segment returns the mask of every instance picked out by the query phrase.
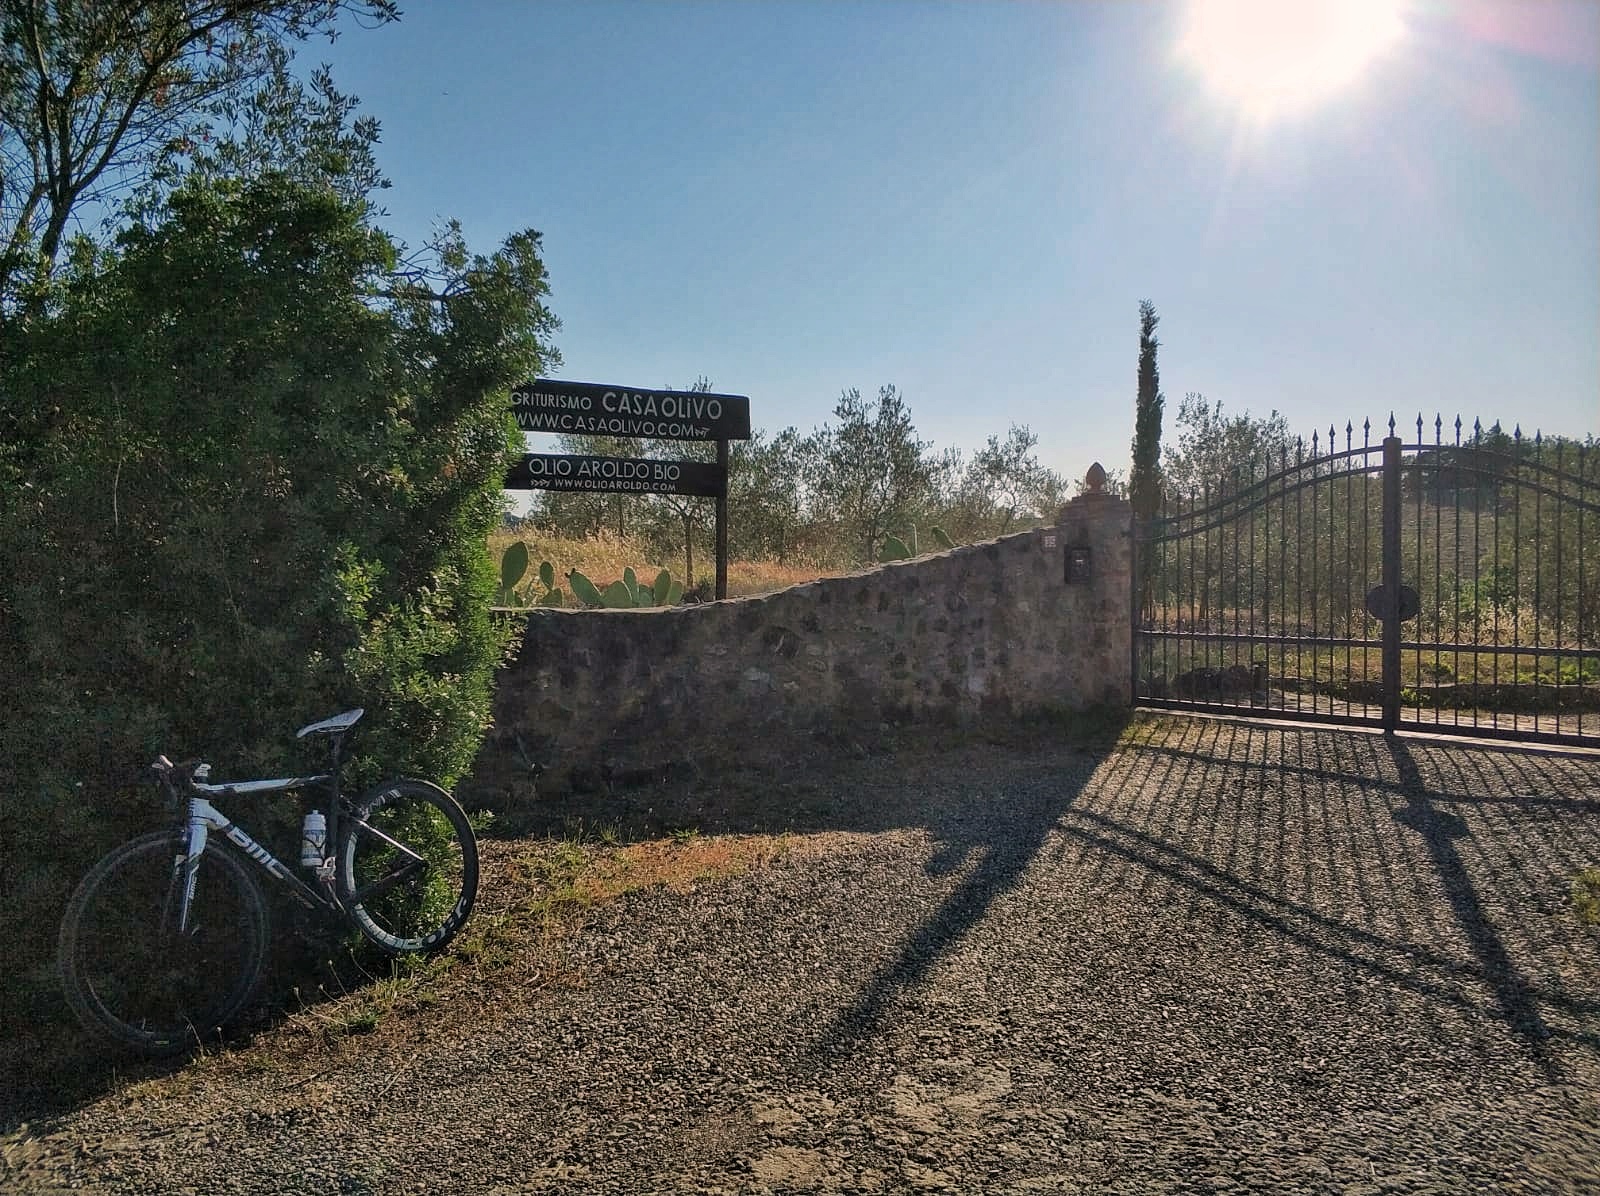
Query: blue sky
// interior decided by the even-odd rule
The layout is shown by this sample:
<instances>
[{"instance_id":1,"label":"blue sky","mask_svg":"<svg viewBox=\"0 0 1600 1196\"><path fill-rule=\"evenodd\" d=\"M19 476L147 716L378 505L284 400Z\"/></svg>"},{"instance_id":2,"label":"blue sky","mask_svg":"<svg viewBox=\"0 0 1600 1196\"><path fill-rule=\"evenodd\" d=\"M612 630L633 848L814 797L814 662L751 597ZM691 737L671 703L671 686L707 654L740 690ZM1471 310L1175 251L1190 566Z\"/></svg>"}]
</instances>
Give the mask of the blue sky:
<instances>
[{"instance_id":1,"label":"blue sky","mask_svg":"<svg viewBox=\"0 0 1600 1196\"><path fill-rule=\"evenodd\" d=\"M924 438L969 452L1016 422L1033 428L1043 463L1077 478L1093 460L1125 470L1133 425L1140 298L1157 305L1169 439L1180 397L1197 390L1234 412L1281 410L1297 432L1436 411L1576 436L1600 432L1600 4L1398 3L1401 32L1346 85L1273 120L1259 117L1179 50L1194 13L1183 3L845 2L412 0L399 23L302 48L383 123L386 227L415 244L442 218L457 217L477 250L524 226L543 232L565 379L680 387L705 374L718 390L750 395L757 428L822 425L843 388L899 387Z\"/></svg>"}]
</instances>

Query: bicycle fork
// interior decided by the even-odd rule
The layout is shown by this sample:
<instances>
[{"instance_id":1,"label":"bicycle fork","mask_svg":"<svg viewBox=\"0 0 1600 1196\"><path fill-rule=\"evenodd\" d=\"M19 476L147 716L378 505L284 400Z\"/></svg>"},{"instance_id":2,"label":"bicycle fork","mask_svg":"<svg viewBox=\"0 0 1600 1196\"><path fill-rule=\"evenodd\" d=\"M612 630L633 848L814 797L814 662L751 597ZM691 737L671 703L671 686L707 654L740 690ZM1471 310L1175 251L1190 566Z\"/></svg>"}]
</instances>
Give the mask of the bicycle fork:
<instances>
[{"instance_id":1,"label":"bicycle fork","mask_svg":"<svg viewBox=\"0 0 1600 1196\"><path fill-rule=\"evenodd\" d=\"M206 848L208 833L207 824L195 808L197 802L191 799L186 839L186 854L178 856L174 862L174 878L178 880L179 906L177 913L176 934L181 937L188 933L191 910L197 883L200 860Z\"/></svg>"},{"instance_id":2,"label":"bicycle fork","mask_svg":"<svg viewBox=\"0 0 1600 1196\"><path fill-rule=\"evenodd\" d=\"M332 892L331 871L325 876L320 868L317 875L328 891L326 896L313 890L292 873L290 869L202 797L190 797L188 804L188 815L185 826L183 851L174 857L172 883L169 887L169 920L171 913L170 904L175 898L178 905L175 922L167 921L178 937L190 933L194 900L201 858L207 848L210 829L214 829L273 877L287 884L293 897L306 908L337 908Z\"/></svg>"}]
</instances>

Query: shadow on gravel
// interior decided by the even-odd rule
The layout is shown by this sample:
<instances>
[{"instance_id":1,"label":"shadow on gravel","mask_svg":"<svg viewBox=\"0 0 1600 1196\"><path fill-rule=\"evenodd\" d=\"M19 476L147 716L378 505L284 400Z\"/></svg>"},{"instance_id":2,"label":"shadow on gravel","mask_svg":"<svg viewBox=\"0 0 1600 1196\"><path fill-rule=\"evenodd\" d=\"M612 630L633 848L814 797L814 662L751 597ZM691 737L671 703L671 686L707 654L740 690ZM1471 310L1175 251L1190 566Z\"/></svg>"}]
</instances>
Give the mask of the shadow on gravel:
<instances>
[{"instance_id":1,"label":"shadow on gravel","mask_svg":"<svg viewBox=\"0 0 1600 1196\"><path fill-rule=\"evenodd\" d=\"M1559 1040L1600 1056L1600 1001L1560 983L1558 956L1565 951L1580 968L1593 966L1595 941L1560 931L1565 882L1600 853L1600 803L1571 787L1583 769L1571 759L1331 730L1246 727L1198 720L1159 727L1125 750L1119 766L1097 775L1091 798L1071 808L1061 833L1093 849L1084 869L1085 884L1129 884L1150 895L1152 880L1239 918L1299 947L1339 961L1431 1004L1502 1022L1552 1083L1568 1079L1551 1048ZM1443 1039L1454 1031L1439 1022L1433 1032Z\"/></svg>"},{"instance_id":2,"label":"shadow on gravel","mask_svg":"<svg viewBox=\"0 0 1600 1196\"><path fill-rule=\"evenodd\" d=\"M110 1093L147 1081L160 1081L183 1071L199 1056L240 1045L335 996L363 988L375 979L372 969L380 966L372 957L359 961L346 943L275 895L269 897L273 930L265 976L248 1009L226 1033L213 1036L195 1050L167 1059L150 1059L102 1041L76 1023L58 993L48 990L29 992L30 1007L19 1011L17 1026L0 1028L0 1141L20 1126L46 1124ZM0 1165L0 1196L7 1192L4 1167Z\"/></svg>"},{"instance_id":3,"label":"shadow on gravel","mask_svg":"<svg viewBox=\"0 0 1600 1196\"><path fill-rule=\"evenodd\" d=\"M1405 807L1394 812L1395 820L1421 836L1449 898L1450 906L1481 965L1484 982L1491 987L1504 1021L1520 1036L1548 1078L1555 1082L1563 1078L1562 1070L1548 1049L1551 1032L1539 1010L1533 989L1515 965L1499 933L1486 915L1480 898L1455 843L1470 832L1460 816L1437 808L1434 798L1445 796L1431 792L1407 744L1387 735L1383 742L1400 776L1400 791L1408 799Z\"/></svg>"},{"instance_id":4,"label":"shadow on gravel","mask_svg":"<svg viewBox=\"0 0 1600 1196\"><path fill-rule=\"evenodd\" d=\"M662 838L679 829L725 834L926 828L942 845L934 870L958 868L975 850L992 849L978 875L999 886L1001 874L1018 875L1056 816L1039 807L1040 824L1016 836L1024 811L998 837L983 819L989 796L958 764L974 749L1005 762L1016 775L1030 776L1029 752L1044 744L1076 748L1086 775L1114 747L1125 718L1115 713L1007 721L964 730L916 727L884 728L864 742L819 742L809 755L767 756L753 744L741 759L713 772L609 786L600 792L564 794L496 819L481 838L504 839L550 836L588 841L604 829L622 842ZM54 989L35 991L28 1009L5 1009L0 1029L0 1135L22 1123L43 1124L130 1084L183 1072L191 1057L159 1062L111 1052L77 1026ZM262 993L225 1045L236 1046L335 996L369 986L375 978L291 904L272 895L273 952ZM936 802L919 782L926 778L947 790ZM988 900L972 906L966 925L980 915Z\"/></svg>"},{"instance_id":5,"label":"shadow on gravel","mask_svg":"<svg viewBox=\"0 0 1600 1196\"><path fill-rule=\"evenodd\" d=\"M1100 746L1085 746L1080 765L1069 775L1043 775L1007 785L1002 804L993 794L968 794L972 806L943 815L936 811L927 825L940 844L925 866L930 876L956 873L977 855L969 876L936 908L906 942L897 958L872 977L857 997L816 1038L808 1054L814 1064L832 1066L857 1051L876 1034L900 993L918 983L949 947L982 919L996 900L1019 884L1033 859L1112 750L1121 721L1102 729L1111 733Z\"/></svg>"}]
</instances>

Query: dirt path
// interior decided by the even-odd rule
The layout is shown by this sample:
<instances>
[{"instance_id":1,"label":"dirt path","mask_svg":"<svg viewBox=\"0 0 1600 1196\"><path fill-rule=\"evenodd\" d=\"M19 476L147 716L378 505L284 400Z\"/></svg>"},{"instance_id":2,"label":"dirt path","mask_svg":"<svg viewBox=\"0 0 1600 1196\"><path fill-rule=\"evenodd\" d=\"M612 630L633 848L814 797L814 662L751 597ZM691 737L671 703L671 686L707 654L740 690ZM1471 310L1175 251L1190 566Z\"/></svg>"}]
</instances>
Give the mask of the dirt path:
<instances>
[{"instance_id":1,"label":"dirt path","mask_svg":"<svg viewBox=\"0 0 1600 1196\"><path fill-rule=\"evenodd\" d=\"M1579 922L1568 892L1576 874L1600 865L1600 760L1345 732L1170 719L1135 725L1115 749L969 747L854 763L792 798L794 833L778 841L701 837L648 850L704 855L708 879L678 888L642 887L592 905L538 965L514 957L488 979L444 985L441 1004L399 1002L370 1033L318 1038L304 1015L224 1054L43 1119L9 1143L4 1191L86 1190L109 1193L682 1192L1579 1192L1600 1186L1600 928ZM508 843L495 858L527 861L531 847ZM591 848L590 871L616 854Z\"/></svg>"}]
</instances>

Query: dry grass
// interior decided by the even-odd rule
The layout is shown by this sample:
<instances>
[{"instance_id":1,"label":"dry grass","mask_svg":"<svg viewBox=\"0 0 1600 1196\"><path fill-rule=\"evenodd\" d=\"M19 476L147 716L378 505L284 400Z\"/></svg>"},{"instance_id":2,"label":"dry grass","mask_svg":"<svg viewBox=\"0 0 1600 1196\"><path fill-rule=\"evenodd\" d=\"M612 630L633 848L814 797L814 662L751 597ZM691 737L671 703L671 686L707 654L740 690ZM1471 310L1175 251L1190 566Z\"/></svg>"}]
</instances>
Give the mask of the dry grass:
<instances>
[{"instance_id":1,"label":"dry grass","mask_svg":"<svg viewBox=\"0 0 1600 1196\"><path fill-rule=\"evenodd\" d=\"M663 561L637 539L606 534L592 538L574 539L542 533L532 528L517 532L497 531L488 538L491 557L497 562L509 545L519 539L527 545L531 559L530 574L534 573L541 561L550 561L558 578L557 584L567 589L563 579L575 567L601 588L622 577L624 570L631 567L642 581L651 582L664 567L679 581L685 581L682 556ZM827 572L816 565L759 561L732 560L728 568L728 596L741 597L769 593L816 579ZM715 579L714 557L696 558L696 579ZM535 581L535 596L540 591Z\"/></svg>"},{"instance_id":2,"label":"dry grass","mask_svg":"<svg viewBox=\"0 0 1600 1196\"><path fill-rule=\"evenodd\" d=\"M692 837L634 843L601 856L579 879L579 890L592 901L604 901L637 889L664 887L679 893L766 866L790 852L788 836L731 835L701 838Z\"/></svg>"}]
</instances>

